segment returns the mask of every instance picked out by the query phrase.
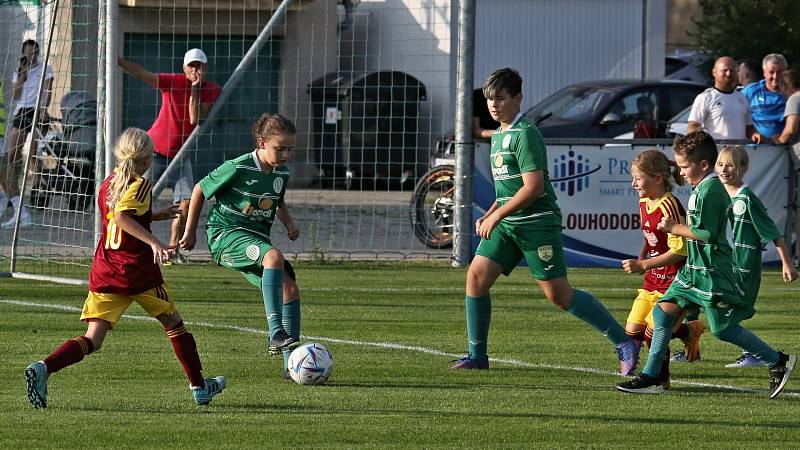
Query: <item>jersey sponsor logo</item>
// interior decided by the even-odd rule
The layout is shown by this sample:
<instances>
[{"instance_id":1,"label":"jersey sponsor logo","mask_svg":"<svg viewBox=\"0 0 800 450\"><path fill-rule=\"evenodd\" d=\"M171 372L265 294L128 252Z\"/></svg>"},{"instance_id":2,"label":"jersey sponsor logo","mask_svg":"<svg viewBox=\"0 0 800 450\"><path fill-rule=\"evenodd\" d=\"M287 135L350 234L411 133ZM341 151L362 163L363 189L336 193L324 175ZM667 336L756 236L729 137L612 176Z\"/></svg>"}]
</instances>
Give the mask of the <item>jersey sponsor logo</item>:
<instances>
[{"instance_id":1,"label":"jersey sponsor logo","mask_svg":"<svg viewBox=\"0 0 800 450\"><path fill-rule=\"evenodd\" d=\"M284 184L283 178L278 177L274 179L273 184L273 189L275 193L279 194L282 192Z\"/></svg>"},{"instance_id":2,"label":"jersey sponsor logo","mask_svg":"<svg viewBox=\"0 0 800 450\"><path fill-rule=\"evenodd\" d=\"M273 200L269 198L265 197L261 199L260 199L258 204L259 208L263 210L267 210L271 208L273 205Z\"/></svg>"},{"instance_id":3,"label":"jersey sponsor logo","mask_svg":"<svg viewBox=\"0 0 800 450\"><path fill-rule=\"evenodd\" d=\"M658 244L658 237L653 233L649 231L643 229L643 233L644 237L647 241L649 246L654 247Z\"/></svg>"},{"instance_id":4,"label":"jersey sponsor logo","mask_svg":"<svg viewBox=\"0 0 800 450\"><path fill-rule=\"evenodd\" d=\"M501 176L508 175L509 171L508 167L505 163L505 161L502 155L496 155L490 159L492 167L492 172L493 178L497 178Z\"/></svg>"},{"instance_id":5,"label":"jersey sponsor logo","mask_svg":"<svg viewBox=\"0 0 800 450\"><path fill-rule=\"evenodd\" d=\"M253 179L247 181L244 183L248 186L250 186L257 182L257 180Z\"/></svg>"},{"instance_id":6,"label":"jersey sponsor logo","mask_svg":"<svg viewBox=\"0 0 800 450\"><path fill-rule=\"evenodd\" d=\"M512 138L510 134L506 134L503 138L502 143L502 148L506 149L509 147Z\"/></svg>"},{"instance_id":7,"label":"jersey sponsor logo","mask_svg":"<svg viewBox=\"0 0 800 450\"><path fill-rule=\"evenodd\" d=\"M554 188L567 193L568 197L580 192L589 188L590 175L600 170L602 166L599 164L592 169L589 159L582 155L578 155L573 151L569 151L566 155L564 154L553 160L551 182Z\"/></svg>"},{"instance_id":8,"label":"jersey sponsor logo","mask_svg":"<svg viewBox=\"0 0 800 450\"><path fill-rule=\"evenodd\" d=\"M257 245L253 244L248 246L245 251L246 255L249 259L253 261L257 261L259 257L260 253L260 249Z\"/></svg>"},{"instance_id":9,"label":"jersey sponsor logo","mask_svg":"<svg viewBox=\"0 0 800 450\"><path fill-rule=\"evenodd\" d=\"M733 209L733 213L738 216L739 215L743 215L746 211L746 204L744 200L739 199L734 202L734 203L732 207Z\"/></svg>"},{"instance_id":10,"label":"jersey sponsor logo","mask_svg":"<svg viewBox=\"0 0 800 450\"><path fill-rule=\"evenodd\" d=\"M232 266L233 264L233 259L229 253L224 253L220 255L220 263L221 265Z\"/></svg>"},{"instance_id":11,"label":"jersey sponsor logo","mask_svg":"<svg viewBox=\"0 0 800 450\"><path fill-rule=\"evenodd\" d=\"M537 250L538 255L541 260L545 262L549 262L553 256L553 249L552 245L543 245L545 246L540 246Z\"/></svg>"}]
</instances>

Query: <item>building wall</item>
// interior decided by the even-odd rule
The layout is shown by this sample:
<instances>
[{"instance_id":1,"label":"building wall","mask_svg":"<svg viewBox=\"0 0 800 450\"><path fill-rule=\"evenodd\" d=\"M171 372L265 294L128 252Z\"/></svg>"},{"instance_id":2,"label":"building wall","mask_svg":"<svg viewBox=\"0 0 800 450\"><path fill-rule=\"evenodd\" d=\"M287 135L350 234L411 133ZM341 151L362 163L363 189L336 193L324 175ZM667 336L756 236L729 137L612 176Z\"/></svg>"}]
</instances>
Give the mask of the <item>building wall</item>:
<instances>
[{"instance_id":1,"label":"building wall","mask_svg":"<svg viewBox=\"0 0 800 450\"><path fill-rule=\"evenodd\" d=\"M695 41L690 35L696 28L692 20L700 15L700 10L698 0L669 0L667 7L667 24L666 47L668 52L679 49L694 48L698 47Z\"/></svg>"},{"instance_id":2,"label":"building wall","mask_svg":"<svg viewBox=\"0 0 800 450\"><path fill-rule=\"evenodd\" d=\"M563 0L558 2L546 0L477 0L475 83L477 88L491 71L501 67L511 66L519 70L525 81L523 109L532 106L548 95L567 85L582 81L601 79L635 79L663 77L664 45L664 0Z\"/></svg>"}]
</instances>

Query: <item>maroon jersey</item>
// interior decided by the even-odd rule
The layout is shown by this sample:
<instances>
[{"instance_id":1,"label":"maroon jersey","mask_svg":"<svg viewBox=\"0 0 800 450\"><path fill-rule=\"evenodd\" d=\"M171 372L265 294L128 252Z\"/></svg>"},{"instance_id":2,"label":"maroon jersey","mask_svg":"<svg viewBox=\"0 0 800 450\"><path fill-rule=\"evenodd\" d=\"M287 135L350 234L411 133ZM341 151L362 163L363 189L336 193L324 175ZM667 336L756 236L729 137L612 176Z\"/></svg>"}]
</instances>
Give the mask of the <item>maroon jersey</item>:
<instances>
[{"instance_id":1,"label":"maroon jersey","mask_svg":"<svg viewBox=\"0 0 800 450\"><path fill-rule=\"evenodd\" d=\"M687 256L687 251L685 239L657 229L658 225L663 217L670 217L678 223L686 224L686 213L679 200L668 191L664 196L655 202L648 209L648 198L642 198L639 203L641 219L647 258L652 258L670 251L677 254ZM656 291L663 293L667 290L678 270L684 265L684 260L679 263L651 269L645 273L643 290Z\"/></svg>"},{"instance_id":2,"label":"maroon jersey","mask_svg":"<svg viewBox=\"0 0 800 450\"><path fill-rule=\"evenodd\" d=\"M130 211L132 218L149 231L152 219L151 202L151 194L152 184L147 180L138 176L130 182L125 193L117 204L114 211L109 211L106 201L111 181L116 174L112 174L102 182L98 195L98 206L102 216L102 230L91 268L89 289L93 292L135 295L161 285L163 280L158 264L154 262L154 255L150 246L144 242L123 231L113 220L114 212Z\"/></svg>"}]
</instances>

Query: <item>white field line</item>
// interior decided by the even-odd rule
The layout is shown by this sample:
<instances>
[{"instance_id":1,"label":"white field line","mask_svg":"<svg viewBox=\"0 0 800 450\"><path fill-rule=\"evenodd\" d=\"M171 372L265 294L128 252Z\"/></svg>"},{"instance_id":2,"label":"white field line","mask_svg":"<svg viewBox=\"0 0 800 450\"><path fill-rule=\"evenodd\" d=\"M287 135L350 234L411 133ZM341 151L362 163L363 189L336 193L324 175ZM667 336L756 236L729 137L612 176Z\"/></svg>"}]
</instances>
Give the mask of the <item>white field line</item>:
<instances>
[{"instance_id":1,"label":"white field line","mask_svg":"<svg viewBox=\"0 0 800 450\"><path fill-rule=\"evenodd\" d=\"M309 340L366 347L373 347L396 350L402 350L439 356L454 357L460 357L464 354L450 353L427 347L413 346L396 343L363 341L317 336L302 335L301 338ZM618 375L618 373L595 368L532 363L515 359L490 358L491 363L518 367L559 370L607 375ZM766 390L739 387L730 385L706 383L675 379L670 379L673 384L717 389L745 393L755 393L766 394ZM67 305L53 304L46 304L0 298L0 304L4 304L44 309L74 312L81 312L82 308ZM244 333L267 335L267 330L239 326L196 321L184 321L188 325L199 326L207 328L229 330ZM142 321L156 321L153 317L124 314L123 318ZM784 392L781 396L800 397L800 393Z\"/></svg>"}]
</instances>

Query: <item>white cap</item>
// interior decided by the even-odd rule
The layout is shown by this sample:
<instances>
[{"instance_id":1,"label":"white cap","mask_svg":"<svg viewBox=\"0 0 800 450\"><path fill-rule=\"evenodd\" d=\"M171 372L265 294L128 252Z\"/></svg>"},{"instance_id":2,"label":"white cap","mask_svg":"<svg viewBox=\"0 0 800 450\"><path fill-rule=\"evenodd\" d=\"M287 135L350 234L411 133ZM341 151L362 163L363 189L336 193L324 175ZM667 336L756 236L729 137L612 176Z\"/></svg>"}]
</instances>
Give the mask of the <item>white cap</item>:
<instances>
[{"instance_id":1,"label":"white cap","mask_svg":"<svg viewBox=\"0 0 800 450\"><path fill-rule=\"evenodd\" d=\"M195 61L198 61L204 64L208 62L207 56L202 50L198 48L194 48L187 51L184 57L183 65L186 66Z\"/></svg>"}]
</instances>

